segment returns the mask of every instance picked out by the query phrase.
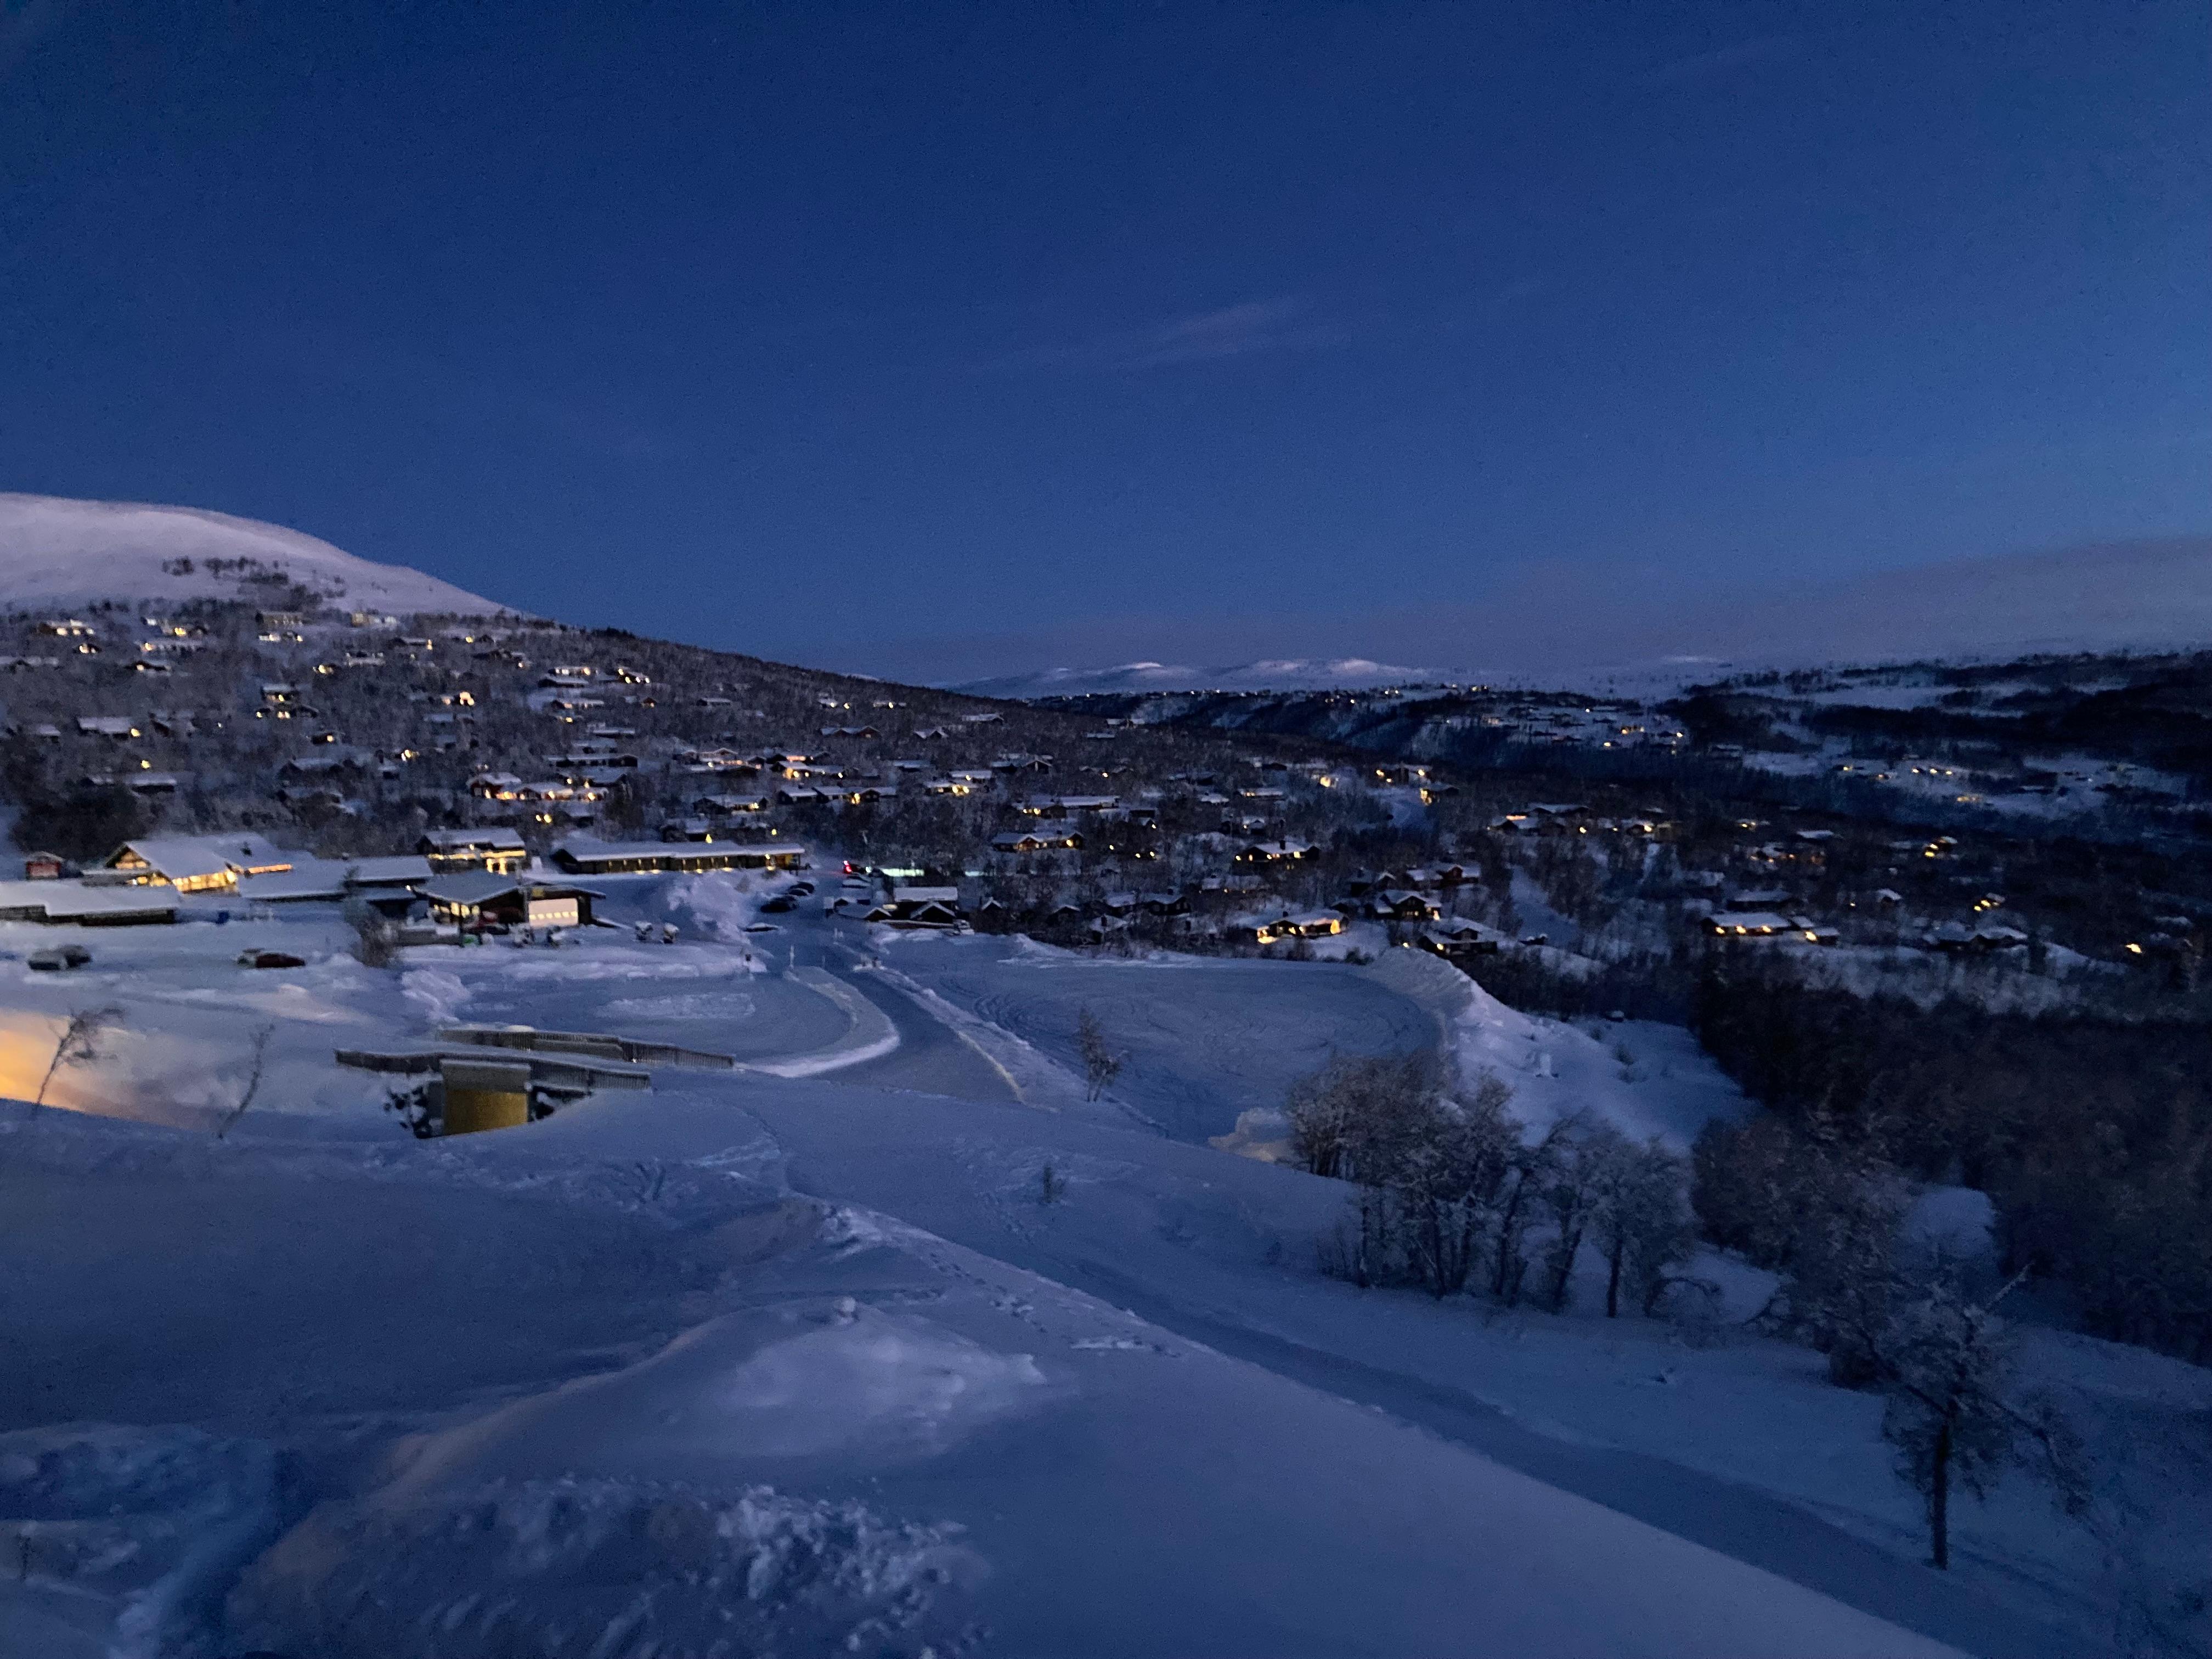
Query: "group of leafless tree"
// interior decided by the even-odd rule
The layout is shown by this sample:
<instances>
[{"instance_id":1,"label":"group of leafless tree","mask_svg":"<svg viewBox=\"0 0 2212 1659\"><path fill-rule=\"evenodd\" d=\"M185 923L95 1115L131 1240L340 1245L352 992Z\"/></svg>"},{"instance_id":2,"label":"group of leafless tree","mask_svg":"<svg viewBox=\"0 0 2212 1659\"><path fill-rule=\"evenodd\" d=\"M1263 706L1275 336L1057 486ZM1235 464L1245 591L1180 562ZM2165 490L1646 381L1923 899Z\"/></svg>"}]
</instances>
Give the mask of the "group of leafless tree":
<instances>
[{"instance_id":1,"label":"group of leafless tree","mask_svg":"<svg viewBox=\"0 0 2212 1659\"><path fill-rule=\"evenodd\" d=\"M1781 971L1739 967L1711 975L1700 993L1696 1027L1704 1047L1775 1119L1765 1133L1885 1162L1918 1179L1954 1181L1990 1194L2005 1264L2065 1287L2091 1334L2161 1349L2200 1364L2212 1361L2212 1027L2203 1003L2167 1005L2156 1017L2131 1018L2120 1006L2075 1007L2048 1016L1991 1012L1954 1000L1924 1007L1897 996L1859 997L1824 990ZM1720 1241L1743 1249L1741 1218L1706 1217Z\"/></svg>"},{"instance_id":2,"label":"group of leafless tree","mask_svg":"<svg viewBox=\"0 0 2212 1659\"><path fill-rule=\"evenodd\" d=\"M1570 1117L1531 1137L1508 1111L1511 1089L1492 1073L1459 1085L1432 1053L1398 1056L1336 1058L1293 1086L1289 1103L1293 1152L1308 1170L1355 1183L1350 1215L1322 1244L1324 1269L1362 1285L1418 1285L1439 1299L1476 1289L1509 1307L1530 1298L1555 1311L1571 1304L1586 1249L1603 1263L1607 1316L1629 1308L1656 1313L1694 1244L1683 1160L1657 1143L1637 1143L1608 1126Z\"/></svg>"},{"instance_id":3,"label":"group of leafless tree","mask_svg":"<svg viewBox=\"0 0 2212 1659\"><path fill-rule=\"evenodd\" d=\"M1674 1291L1708 1309L1717 1291L1686 1271L1699 1235L1778 1275L1778 1289L1752 1324L1824 1353L1835 1383L1884 1395L1883 1437L1897 1451L1897 1473L1923 1500L1933 1565L1948 1566L1952 1492L1982 1494L2005 1469L2023 1468L2045 1479L2069 1513L2081 1513L2090 1496L2077 1445L2056 1407L2021 1387L1999 1303L2019 1282L1978 1285L1962 1266L1911 1246L1903 1226L1911 1192L1903 1176L1840 1136L1810 1136L1772 1119L1707 1127L1690 1158L1577 1115L1532 1133L1510 1113L1510 1088L1491 1073L1461 1084L1432 1054L1335 1059L1293 1085L1288 1104L1293 1153L1309 1171L1353 1183L1347 1216L1321 1243L1323 1270L1363 1286L1417 1285L1439 1299L1476 1292L1509 1308L1528 1301L1558 1312L1571 1304L1586 1252L1603 1268L1605 1315L1662 1313Z\"/></svg>"},{"instance_id":4,"label":"group of leafless tree","mask_svg":"<svg viewBox=\"0 0 2212 1659\"><path fill-rule=\"evenodd\" d=\"M2057 1407L2021 1385L2011 1342L1996 1306L2021 1281L1977 1288L1968 1268L1910 1242L1903 1227L1911 1193L1894 1170L1815 1121L1811 1133L1766 1117L1742 1126L1710 1123L1693 1149L1693 1204L1707 1238L1778 1274L1779 1288L1753 1323L1804 1342L1826 1356L1832 1379L1840 1386L1879 1391L1886 1397L1882 1435L1898 1450L1897 1471L1924 1502L1932 1565L1948 1567L1950 1498L1955 1486L1980 1496L2002 1473L2016 1466L2044 1478L2067 1513L2081 1515L2090 1499L2078 1445Z\"/></svg>"}]
</instances>

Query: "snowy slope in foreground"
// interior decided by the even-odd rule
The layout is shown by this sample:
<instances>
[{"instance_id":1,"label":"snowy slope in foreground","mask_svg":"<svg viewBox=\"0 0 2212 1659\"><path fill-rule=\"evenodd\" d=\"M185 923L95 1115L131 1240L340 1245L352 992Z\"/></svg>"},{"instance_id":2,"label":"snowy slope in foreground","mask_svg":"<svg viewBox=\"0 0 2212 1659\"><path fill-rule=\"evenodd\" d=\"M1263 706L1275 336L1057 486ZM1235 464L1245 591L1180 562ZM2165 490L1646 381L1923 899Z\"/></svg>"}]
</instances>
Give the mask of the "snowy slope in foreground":
<instances>
[{"instance_id":1,"label":"snowy slope in foreground","mask_svg":"<svg viewBox=\"0 0 2212 1659\"><path fill-rule=\"evenodd\" d=\"M336 907L296 906L216 927L211 900L175 927L100 931L79 973L31 973L21 956L68 932L0 921L0 1259L14 1362L0 1370L0 1652L62 1659L271 1651L334 1659L705 1659L714 1653L1265 1656L1833 1654L2057 1659L2106 1650L2111 1553L2016 1481L1957 1510L1954 1572L1922 1567L1917 1503L1892 1474L1877 1397L1826 1386L1820 1356L1741 1328L1771 1284L1711 1257L1699 1267L1729 1285L1723 1327L1604 1316L1594 1261L1566 1314L1353 1289L1316 1272L1314 1241L1344 1212L1341 1185L1150 1132L1071 1079L1043 1091L1085 1005L1139 1053L1117 1085L1146 1115L1223 1127L1282 1093L1250 1055L1300 1030L1365 1051L1440 1021L1467 1062L1508 1076L1533 1121L1573 1104L1677 1139L1735 1098L1705 1061L1625 1024L1594 1038L1512 1013L1411 950L1362 971L1314 963L1092 963L1038 949L985 973L991 940L869 940L896 969L841 970L842 989L893 1016L900 1047L820 1079L767 1075L773 1055L817 1052L850 1022L805 978L866 953L793 915L780 936L738 933L757 889L738 878L611 878L616 920L681 917L682 945L643 945L622 927L552 950L421 948L396 975L355 961ZM678 1071L503 1134L415 1143L378 1107L386 1079L331 1066L333 1048L405 1046L454 1017L600 1029L736 1053L739 1069ZM2029 1331L2030 1370L2088 1433L2133 1572L2168 1601L2202 1580L2208 1374L2136 1350ZM125 1020L48 1100L149 1120L137 1125L14 1104L40 1088L58 1015L112 998ZM261 1029L272 1033L257 1099L226 1138L211 1133L242 1095ZM241 945L284 947L308 966L249 973L232 962ZM1231 1000L1264 1030L1224 1043ZM824 969L755 970L817 951Z\"/></svg>"},{"instance_id":2,"label":"snowy slope in foreground","mask_svg":"<svg viewBox=\"0 0 2212 1659\"><path fill-rule=\"evenodd\" d=\"M794 1193L777 1140L851 1097L815 1085L708 1085L447 1148L251 1139L210 1158L205 1136L66 1117L0 1125L11 1154L0 1190L53 1214L89 1200L116 1218L96 1249L38 1253L37 1360L74 1405L106 1418L0 1433L0 1510L32 1544L27 1566L0 1581L0 1644L56 1656L234 1651L240 1644L349 1659L789 1654L1340 1656L1790 1654L1802 1659L1934 1659L1957 1650L1514 1470L1402 1420L1176 1335L1091 1294L880 1214ZM64 1297L147 1323L150 1364L88 1373L65 1340ZM278 1476L289 1449L301 1468L358 1471L288 1493ZM1228 1175L1294 1187L1300 1179L1231 1163ZM207 1649L218 1607L233 1642Z\"/></svg>"},{"instance_id":3,"label":"snowy slope in foreground","mask_svg":"<svg viewBox=\"0 0 2212 1659\"><path fill-rule=\"evenodd\" d=\"M1380 663L1357 657L1332 659L1269 659L1228 666L1201 667L1142 661L1097 669L1059 668L968 682L952 689L981 696L1012 699L1106 693L1196 690L1358 690L1420 682L1437 678L1431 671Z\"/></svg>"},{"instance_id":4,"label":"snowy slope in foreground","mask_svg":"<svg viewBox=\"0 0 2212 1659\"><path fill-rule=\"evenodd\" d=\"M0 606L24 609L76 605L102 599L165 601L266 596L271 589L243 578L278 574L338 604L405 613L493 614L505 608L417 570L365 561L311 536L270 524L185 507L0 493ZM242 569L213 572L207 566L216 561L249 561Z\"/></svg>"}]
</instances>

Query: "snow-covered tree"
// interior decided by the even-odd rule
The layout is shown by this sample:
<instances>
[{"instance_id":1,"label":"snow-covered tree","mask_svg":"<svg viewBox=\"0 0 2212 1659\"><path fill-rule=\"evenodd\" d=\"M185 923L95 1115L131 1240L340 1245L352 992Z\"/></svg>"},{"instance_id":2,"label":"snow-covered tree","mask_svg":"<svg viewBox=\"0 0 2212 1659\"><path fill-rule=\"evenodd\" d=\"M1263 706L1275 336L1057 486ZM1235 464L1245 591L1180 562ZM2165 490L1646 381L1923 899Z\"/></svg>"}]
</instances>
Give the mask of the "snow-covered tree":
<instances>
[{"instance_id":1,"label":"snow-covered tree","mask_svg":"<svg viewBox=\"0 0 2212 1659\"><path fill-rule=\"evenodd\" d=\"M1932 1566L1947 1570L1949 1564L1949 1501L1954 1483L1980 1498L2011 1457L2021 1428L2021 1416L2008 1400L2011 1358L1993 1303L1977 1304L1964 1297L1947 1278L1936 1277L1894 1309L1881 1334L1878 1360L1887 1401L1882 1424L1883 1437L1899 1450L1898 1473L1924 1498Z\"/></svg>"}]
</instances>

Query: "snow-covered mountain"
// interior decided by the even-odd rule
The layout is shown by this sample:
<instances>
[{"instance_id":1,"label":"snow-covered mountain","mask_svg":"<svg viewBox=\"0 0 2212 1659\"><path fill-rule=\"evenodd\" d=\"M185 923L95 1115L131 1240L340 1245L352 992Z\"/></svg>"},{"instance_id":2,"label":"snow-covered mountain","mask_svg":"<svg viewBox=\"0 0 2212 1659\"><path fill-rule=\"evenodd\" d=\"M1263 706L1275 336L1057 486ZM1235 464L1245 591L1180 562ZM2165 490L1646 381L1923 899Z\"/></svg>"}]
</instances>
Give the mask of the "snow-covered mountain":
<instances>
[{"instance_id":1,"label":"snow-covered mountain","mask_svg":"<svg viewBox=\"0 0 2212 1659\"><path fill-rule=\"evenodd\" d=\"M494 614L507 608L411 568L368 562L307 534L269 524L193 508L0 493L0 607L21 609L76 605L102 599L168 601L196 598L234 599L267 592L271 576L304 586L331 601L403 613Z\"/></svg>"},{"instance_id":2,"label":"snow-covered mountain","mask_svg":"<svg viewBox=\"0 0 2212 1659\"><path fill-rule=\"evenodd\" d=\"M1627 580L1615 571L1547 571L1541 579L1506 580L1478 604L1435 605L1416 611L1269 620L1267 629L1336 647L1370 643L1434 665L1413 669L1353 656L1267 659L1227 667L1194 667L1147 660L1105 668L1059 667L963 683L956 689L1012 699L1097 693L1359 689L1424 682L1658 690L1668 684L1760 668L1927 660L2000 660L2027 655L2212 647L2212 538L2183 538L2077 546L1960 561L1833 580L1717 587L1705 576Z\"/></svg>"},{"instance_id":3,"label":"snow-covered mountain","mask_svg":"<svg viewBox=\"0 0 2212 1659\"><path fill-rule=\"evenodd\" d=\"M952 688L981 696L1014 698L1142 691L1215 690L1356 690L1419 682L1441 678L1432 670L1383 664L1359 657L1329 659L1269 659L1226 666L1192 666L1141 661L1096 669L1058 668L977 680Z\"/></svg>"}]
</instances>

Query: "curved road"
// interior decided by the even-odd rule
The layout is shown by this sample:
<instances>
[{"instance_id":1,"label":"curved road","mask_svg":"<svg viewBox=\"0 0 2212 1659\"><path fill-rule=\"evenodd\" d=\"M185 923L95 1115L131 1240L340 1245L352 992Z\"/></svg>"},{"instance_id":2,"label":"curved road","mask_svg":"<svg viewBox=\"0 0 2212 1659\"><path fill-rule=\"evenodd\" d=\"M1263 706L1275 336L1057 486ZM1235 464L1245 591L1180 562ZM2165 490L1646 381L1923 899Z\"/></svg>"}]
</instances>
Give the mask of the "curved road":
<instances>
[{"instance_id":1,"label":"curved road","mask_svg":"<svg viewBox=\"0 0 2212 1659\"><path fill-rule=\"evenodd\" d=\"M988 1103L1020 1103L1020 1097L1004 1073L967 1041L914 1001L867 971L853 967L854 950L836 937L831 924L802 925L789 928L785 968L813 967L831 974L879 1009L899 1033L900 1047L889 1054L820 1074L839 1082L906 1090Z\"/></svg>"}]
</instances>

